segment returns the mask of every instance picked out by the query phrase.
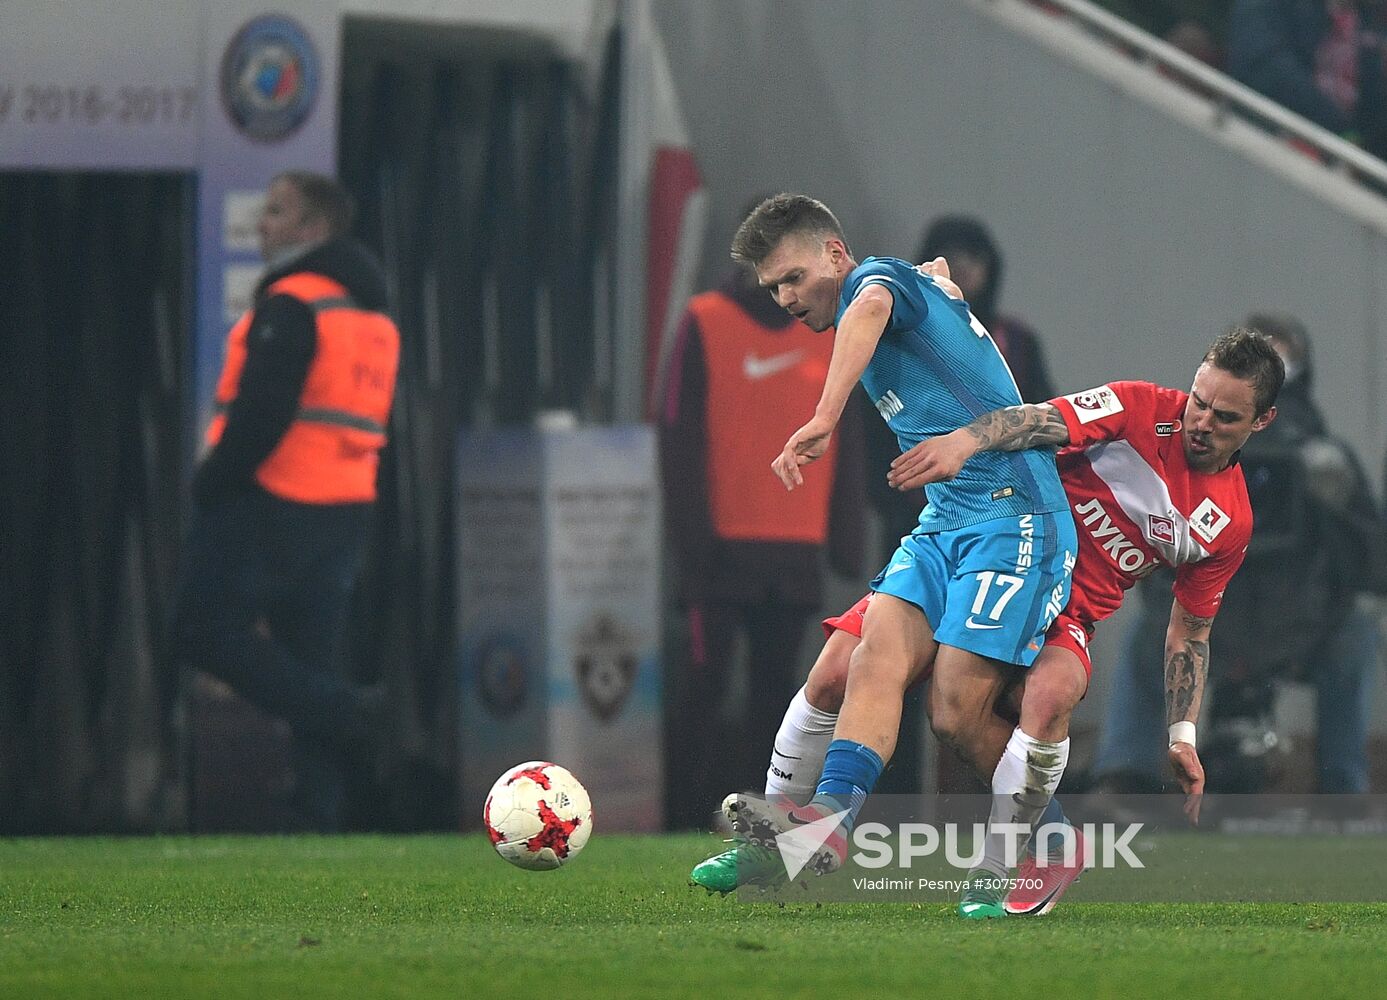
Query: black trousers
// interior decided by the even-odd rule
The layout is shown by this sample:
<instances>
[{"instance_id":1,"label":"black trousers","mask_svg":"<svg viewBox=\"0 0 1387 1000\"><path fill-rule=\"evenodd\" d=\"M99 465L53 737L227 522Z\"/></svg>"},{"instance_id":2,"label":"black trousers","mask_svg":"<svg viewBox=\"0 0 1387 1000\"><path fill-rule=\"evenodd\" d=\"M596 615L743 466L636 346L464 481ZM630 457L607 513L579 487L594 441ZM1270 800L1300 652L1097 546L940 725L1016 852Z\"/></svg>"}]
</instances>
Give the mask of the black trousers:
<instances>
[{"instance_id":1,"label":"black trousers","mask_svg":"<svg viewBox=\"0 0 1387 1000\"><path fill-rule=\"evenodd\" d=\"M233 495L196 511L183 555L174 624L175 649L184 663L218 677L259 708L288 722L294 737L297 804L311 824L326 831L339 828L345 792L344 768L359 762L370 736L356 689L344 676L341 648L352 593L361 568L370 524L371 504L315 505L292 503L257 489Z\"/></svg>"},{"instance_id":2,"label":"black trousers","mask_svg":"<svg viewBox=\"0 0 1387 1000\"><path fill-rule=\"evenodd\" d=\"M710 817L729 791L762 790L773 741L788 702L800 685L798 665L807 626L819 612L816 605L790 604L768 599L755 603L714 602L689 610L686 640L666 705L667 780L666 819L671 828L706 828ZM736 707L731 724L721 721L738 638L746 642L748 687L746 703Z\"/></svg>"}]
</instances>

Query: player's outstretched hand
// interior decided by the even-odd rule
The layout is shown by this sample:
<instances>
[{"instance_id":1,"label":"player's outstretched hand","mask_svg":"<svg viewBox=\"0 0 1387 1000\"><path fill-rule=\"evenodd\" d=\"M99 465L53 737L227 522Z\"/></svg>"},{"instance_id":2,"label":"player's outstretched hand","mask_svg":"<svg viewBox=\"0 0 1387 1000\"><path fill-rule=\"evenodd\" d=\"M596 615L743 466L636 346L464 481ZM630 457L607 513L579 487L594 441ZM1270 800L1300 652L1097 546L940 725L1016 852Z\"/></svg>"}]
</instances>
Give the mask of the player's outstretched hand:
<instances>
[{"instance_id":1,"label":"player's outstretched hand","mask_svg":"<svg viewBox=\"0 0 1387 1000\"><path fill-rule=\"evenodd\" d=\"M892 463L887 476L889 485L903 491L915 489L930 483L950 480L956 477L966 462L976 452L976 444L970 436L953 433L924 440L896 458Z\"/></svg>"},{"instance_id":2,"label":"player's outstretched hand","mask_svg":"<svg viewBox=\"0 0 1387 1000\"><path fill-rule=\"evenodd\" d=\"M1186 794L1184 810L1192 825L1198 825L1201 801L1205 783L1205 772L1194 745L1184 742L1176 742L1169 747L1168 756L1176 778Z\"/></svg>"},{"instance_id":3,"label":"player's outstretched hand","mask_svg":"<svg viewBox=\"0 0 1387 1000\"><path fill-rule=\"evenodd\" d=\"M771 464L772 469L788 491L804 483L800 467L820 458L827 450L835 426L833 422L816 416L793 434L787 442L781 454L776 457Z\"/></svg>"},{"instance_id":4,"label":"player's outstretched hand","mask_svg":"<svg viewBox=\"0 0 1387 1000\"><path fill-rule=\"evenodd\" d=\"M946 259L941 256L931 261L916 265L916 270L925 275L934 278L936 282L950 297L960 300L964 298L961 288L951 279L951 273Z\"/></svg>"}]
</instances>

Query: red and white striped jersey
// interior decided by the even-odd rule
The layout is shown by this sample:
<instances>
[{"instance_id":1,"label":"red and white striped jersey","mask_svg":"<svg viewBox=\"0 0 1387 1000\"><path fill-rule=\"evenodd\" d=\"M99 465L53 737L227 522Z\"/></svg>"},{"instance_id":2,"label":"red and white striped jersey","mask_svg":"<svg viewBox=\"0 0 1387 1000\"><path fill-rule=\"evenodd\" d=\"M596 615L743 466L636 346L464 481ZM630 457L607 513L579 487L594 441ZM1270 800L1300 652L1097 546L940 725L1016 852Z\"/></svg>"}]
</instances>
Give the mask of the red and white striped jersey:
<instances>
[{"instance_id":1,"label":"red and white striped jersey","mask_svg":"<svg viewBox=\"0 0 1387 1000\"><path fill-rule=\"evenodd\" d=\"M1065 418L1071 443L1059 452L1057 463L1080 538L1068 613L1090 628L1120 607L1125 591L1162 563L1176 568L1175 597L1192 615L1214 617L1227 584L1244 559L1252 528L1252 513L1241 468L1235 463L1212 475L1193 470L1188 466L1180 430L1188 393L1143 382L1119 381L1050 401Z\"/></svg>"}]
</instances>

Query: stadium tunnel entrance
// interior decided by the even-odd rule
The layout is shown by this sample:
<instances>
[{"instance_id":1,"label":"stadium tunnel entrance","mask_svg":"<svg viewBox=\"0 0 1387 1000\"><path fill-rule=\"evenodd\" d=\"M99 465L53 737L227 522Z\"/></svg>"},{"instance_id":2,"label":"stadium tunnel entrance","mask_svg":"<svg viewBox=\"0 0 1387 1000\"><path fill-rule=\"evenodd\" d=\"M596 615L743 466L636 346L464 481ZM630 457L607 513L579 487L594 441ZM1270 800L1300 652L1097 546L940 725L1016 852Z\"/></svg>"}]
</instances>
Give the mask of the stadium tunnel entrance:
<instances>
[{"instance_id":1,"label":"stadium tunnel entrance","mask_svg":"<svg viewBox=\"0 0 1387 1000\"><path fill-rule=\"evenodd\" d=\"M0 331L0 459L4 464L0 656L0 834L177 828L184 821L174 715L177 688L164 633L183 522L181 484L188 447L188 384L193 177L182 174L50 172L0 172Z\"/></svg>"},{"instance_id":2,"label":"stadium tunnel entrance","mask_svg":"<svg viewBox=\"0 0 1387 1000\"><path fill-rule=\"evenodd\" d=\"M383 788L363 789L348 822L352 826L415 829L457 828L458 704L455 537L458 432L467 427L528 425L543 411L569 411L599 423L611 410L612 381L598 308L613 282L611 243L616 193L617 61L614 41L596 72L531 35L491 28L348 16L343 28L338 157L339 176L358 202L357 236L382 257L403 342L390 442L382 456L376 533L356 596L349 650L356 678L385 685L393 701L389 778Z\"/></svg>"}]
</instances>

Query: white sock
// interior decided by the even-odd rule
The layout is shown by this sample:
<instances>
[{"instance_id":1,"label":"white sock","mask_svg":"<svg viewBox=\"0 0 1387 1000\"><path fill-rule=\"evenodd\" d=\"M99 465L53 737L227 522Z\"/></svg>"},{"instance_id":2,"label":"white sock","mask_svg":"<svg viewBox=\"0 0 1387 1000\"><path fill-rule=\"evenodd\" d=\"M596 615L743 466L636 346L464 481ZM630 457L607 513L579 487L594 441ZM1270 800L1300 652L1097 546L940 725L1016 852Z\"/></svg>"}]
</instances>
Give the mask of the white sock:
<instances>
[{"instance_id":1,"label":"white sock","mask_svg":"<svg viewBox=\"0 0 1387 1000\"><path fill-rule=\"evenodd\" d=\"M820 710L809 704L803 686L791 700L775 740L766 779L766 796L782 795L801 805L812 798L818 783L828 747L832 741L838 715Z\"/></svg>"},{"instance_id":2,"label":"white sock","mask_svg":"<svg viewBox=\"0 0 1387 1000\"><path fill-rule=\"evenodd\" d=\"M1012 734L992 777L992 806L981 867L997 875L1008 875L1007 854L1008 841L1015 845L1017 860L1029 837L1031 829L1053 797L1067 764L1070 740L1047 742L1034 739L1017 727Z\"/></svg>"}]
</instances>

